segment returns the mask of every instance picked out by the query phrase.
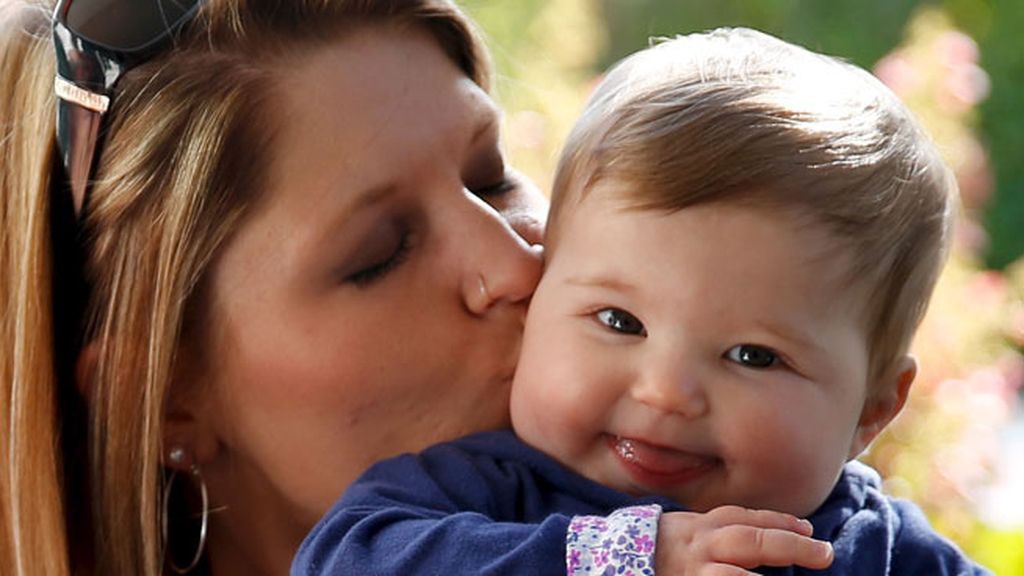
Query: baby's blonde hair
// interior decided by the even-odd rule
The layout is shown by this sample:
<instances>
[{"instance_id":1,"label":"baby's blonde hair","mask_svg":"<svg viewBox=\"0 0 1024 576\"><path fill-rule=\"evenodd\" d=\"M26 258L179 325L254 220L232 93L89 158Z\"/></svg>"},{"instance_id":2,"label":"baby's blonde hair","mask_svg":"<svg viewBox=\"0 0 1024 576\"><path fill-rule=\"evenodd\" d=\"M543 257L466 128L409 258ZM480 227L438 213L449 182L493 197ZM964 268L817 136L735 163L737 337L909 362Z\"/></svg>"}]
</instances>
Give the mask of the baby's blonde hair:
<instances>
[{"instance_id":1,"label":"baby's blonde hair","mask_svg":"<svg viewBox=\"0 0 1024 576\"><path fill-rule=\"evenodd\" d=\"M628 204L639 209L673 211L703 203L729 202L787 211L826 228L850 257L849 283L866 287L865 322L871 353L871 377L876 378L908 349L948 252L957 185L928 136L900 100L870 74L848 63L804 49L750 29L721 29L662 41L627 58L613 68L594 93L568 139L555 178L548 229L547 249L557 249L560 219L600 180L622 181Z\"/></svg>"}]
</instances>

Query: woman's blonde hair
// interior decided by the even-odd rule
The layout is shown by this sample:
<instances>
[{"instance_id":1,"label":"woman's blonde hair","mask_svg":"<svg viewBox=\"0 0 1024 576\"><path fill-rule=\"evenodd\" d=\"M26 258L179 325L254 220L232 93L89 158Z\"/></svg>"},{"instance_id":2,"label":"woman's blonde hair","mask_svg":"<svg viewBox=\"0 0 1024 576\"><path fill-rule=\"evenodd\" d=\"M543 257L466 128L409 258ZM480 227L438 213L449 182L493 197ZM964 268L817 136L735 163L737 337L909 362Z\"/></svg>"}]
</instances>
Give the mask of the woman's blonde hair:
<instances>
[{"instance_id":1,"label":"woman's blonde hair","mask_svg":"<svg viewBox=\"0 0 1024 576\"><path fill-rule=\"evenodd\" d=\"M429 31L452 60L473 80L486 89L489 70L484 50L468 20L449 0L208 0L171 49L127 73L115 89L112 110L104 119L106 133L80 233L70 210L55 149L54 51L49 30L52 7L42 1L6 0L0 7L0 195L0 379L0 570L5 574L78 574L153 575L161 573L164 547L160 537L162 417L180 343L205 319L200 285L221 246L260 195L275 133L274 102L282 89L277 72L307 51L335 40L350 30L368 25L415 26ZM96 361L82 400L73 379L82 341L92 343Z\"/></svg>"},{"instance_id":2,"label":"woman's blonde hair","mask_svg":"<svg viewBox=\"0 0 1024 576\"><path fill-rule=\"evenodd\" d=\"M864 70L749 29L723 29L662 41L625 59L610 71L591 98L568 139L555 176L546 242L547 250L557 249L560 219L599 181L610 178L623 184L624 201L639 209L672 211L703 203L730 202L790 211L801 221L824 225L853 260L847 280L852 285L867 287L865 323L871 349L872 378L877 378L907 349L923 314L948 251L957 192L952 175L921 126L894 94Z\"/></svg>"}]
</instances>

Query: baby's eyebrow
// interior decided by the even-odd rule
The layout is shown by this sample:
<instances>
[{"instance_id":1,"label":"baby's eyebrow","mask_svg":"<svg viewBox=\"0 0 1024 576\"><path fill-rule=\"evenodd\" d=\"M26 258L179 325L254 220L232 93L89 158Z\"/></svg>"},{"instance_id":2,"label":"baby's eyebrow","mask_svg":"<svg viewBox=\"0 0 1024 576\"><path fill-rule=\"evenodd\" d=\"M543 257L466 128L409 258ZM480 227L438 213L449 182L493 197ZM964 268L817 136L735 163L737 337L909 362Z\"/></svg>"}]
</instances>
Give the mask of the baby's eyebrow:
<instances>
[{"instance_id":1,"label":"baby's eyebrow","mask_svg":"<svg viewBox=\"0 0 1024 576\"><path fill-rule=\"evenodd\" d=\"M757 327L779 338L804 349L808 349L815 352L823 352L822 348L815 340L812 335L785 323L769 322L758 319L753 322Z\"/></svg>"},{"instance_id":2,"label":"baby's eyebrow","mask_svg":"<svg viewBox=\"0 0 1024 576\"><path fill-rule=\"evenodd\" d=\"M602 276L573 276L566 278L565 282L571 285L588 288L599 288L615 292L630 294L638 291L636 286L619 278L601 275Z\"/></svg>"}]
</instances>

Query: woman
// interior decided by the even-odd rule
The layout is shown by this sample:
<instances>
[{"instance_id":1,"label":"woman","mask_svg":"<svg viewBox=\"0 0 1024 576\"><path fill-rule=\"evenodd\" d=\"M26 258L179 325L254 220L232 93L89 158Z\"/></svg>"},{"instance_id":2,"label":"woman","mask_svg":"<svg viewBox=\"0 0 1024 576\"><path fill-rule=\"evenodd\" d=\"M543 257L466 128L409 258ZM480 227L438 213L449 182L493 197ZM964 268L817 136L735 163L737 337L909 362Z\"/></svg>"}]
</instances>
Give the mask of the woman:
<instances>
[{"instance_id":1,"label":"woman","mask_svg":"<svg viewBox=\"0 0 1024 576\"><path fill-rule=\"evenodd\" d=\"M217 575L284 574L301 539L349 482L371 462L457 435L506 425L508 392L527 301L539 276L543 199L504 165L498 142L498 113L487 93L487 63L466 18L446 0L207 0L174 29L174 41L125 72L114 87L87 195L78 195L54 149L54 45L49 35L51 8L8 3L0 34L1 220L2 401L0 565L4 574L160 574L174 570ZM86 321L76 312L75 297L85 294ZM81 277L74 271L77 256L85 262ZM59 142L73 149L81 143L73 137Z\"/></svg>"}]
</instances>

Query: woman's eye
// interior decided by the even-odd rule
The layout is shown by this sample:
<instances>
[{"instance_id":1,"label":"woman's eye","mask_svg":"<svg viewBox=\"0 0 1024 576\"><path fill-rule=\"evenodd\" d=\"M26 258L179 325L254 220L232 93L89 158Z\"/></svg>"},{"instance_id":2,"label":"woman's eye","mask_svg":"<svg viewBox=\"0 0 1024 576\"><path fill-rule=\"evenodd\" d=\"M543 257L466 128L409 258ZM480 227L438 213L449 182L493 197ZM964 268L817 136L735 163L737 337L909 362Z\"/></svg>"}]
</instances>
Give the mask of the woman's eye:
<instances>
[{"instance_id":1,"label":"woman's eye","mask_svg":"<svg viewBox=\"0 0 1024 576\"><path fill-rule=\"evenodd\" d=\"M633 315L623 310L615 308L609 308L598 311L596 315L599 322L613 330L624 334L646 336L647 334L644 325Z\"/></svg>"},{"instance_id":2,"label":"woman's eye","mask_svg":"<svg viewBox=\"0 0 1024 576\"><path fill-rule=\"evenodd\" d=\"M481 198L486 198L500 196L516 188L517 183L515 179L511 177L505 172L500 179L492 183L480 186L479 185L470 187L470 190L477 196Z\"/></svg>"},{"instance_id":3,"label":"woman's eye","mask_svg":"<svg viewBox=\"0 0 1024 576\"><path fill-rule=\"evenodd\" d=\"M357 271L346 276L344 280L362 288L368 286L384 277L403 263L408 257L410 250L410 239L408 233L403 233L387 246L376 245L370 247L371 256L368 263L361 265Z\"/></svg>"},{"instance_id":4,"label":"woman's eye","mask_svg":"<svg viewBox=\"0 0 1024 576\"><path fill-rule=\"evenodd\" d=\"M771 350L760 346L744 344L735 346L727 351L725 355L729 360L748 367L762 369L773 367L781 363L779 356Z\"/></svg>"}]
</instances>

